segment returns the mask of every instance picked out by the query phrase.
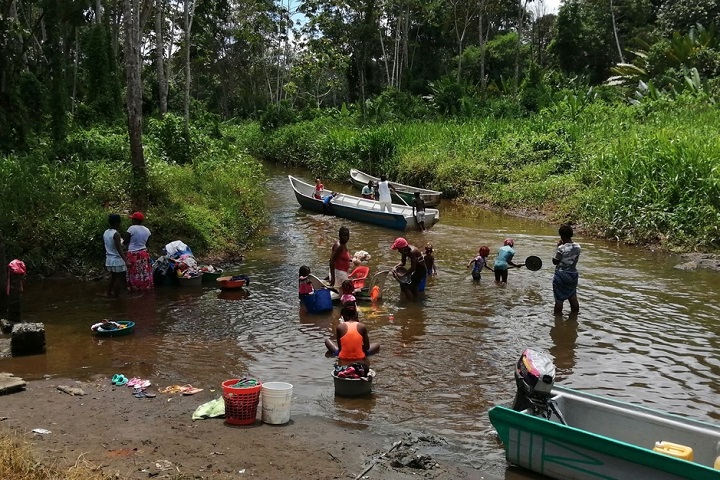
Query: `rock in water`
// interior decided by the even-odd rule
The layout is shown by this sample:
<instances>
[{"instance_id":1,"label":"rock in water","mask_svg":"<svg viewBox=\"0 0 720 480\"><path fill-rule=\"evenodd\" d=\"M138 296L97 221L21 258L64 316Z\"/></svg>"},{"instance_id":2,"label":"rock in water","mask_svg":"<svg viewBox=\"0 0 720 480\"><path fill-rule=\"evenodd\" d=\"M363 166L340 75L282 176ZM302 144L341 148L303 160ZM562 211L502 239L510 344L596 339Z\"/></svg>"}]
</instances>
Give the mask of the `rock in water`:
<instances>
[{"instance_id":1,"label":"rock in water","mask_svg":"<svg viewBox=\"0 0 720 480\"><path fill-rule=\"evenodd\" d=\"M45 349L45 335L44 324L40 323L19 323L14 325L11 336L11 352L13 356L20 355L30 355L44 353Z\"/></svg>"}]
</instances>

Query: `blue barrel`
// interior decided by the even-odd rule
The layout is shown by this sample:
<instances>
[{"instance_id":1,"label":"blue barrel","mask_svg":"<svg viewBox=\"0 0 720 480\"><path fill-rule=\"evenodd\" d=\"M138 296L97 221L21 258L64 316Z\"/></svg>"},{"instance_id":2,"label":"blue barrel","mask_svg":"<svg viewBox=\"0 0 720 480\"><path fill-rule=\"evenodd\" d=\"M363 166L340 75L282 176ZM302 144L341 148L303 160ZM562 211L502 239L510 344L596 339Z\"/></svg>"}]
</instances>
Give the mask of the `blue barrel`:
<instances>
[{"instance_id":1,"label":"blue barrel","mask_svg":"<svg viewBox=\"0 0 720 480\"><path fill-rule=\"evenodd\" d=\"M306 308L309 313L320 313L330 311L332 311L333 307L330 289L323 289L319 290L315 290L314 294L303 296L303 302Z\"/></svg>"}]
</instances>

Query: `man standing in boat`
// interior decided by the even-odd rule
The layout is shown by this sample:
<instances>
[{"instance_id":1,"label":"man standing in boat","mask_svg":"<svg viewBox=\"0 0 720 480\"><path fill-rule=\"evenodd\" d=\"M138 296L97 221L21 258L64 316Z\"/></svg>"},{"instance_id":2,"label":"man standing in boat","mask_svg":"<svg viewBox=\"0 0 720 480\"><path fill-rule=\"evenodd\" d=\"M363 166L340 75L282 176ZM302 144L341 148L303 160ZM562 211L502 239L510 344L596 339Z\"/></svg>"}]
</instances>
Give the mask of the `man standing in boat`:
<instances>
[{"instance_id":1,"label":"man standing in boat","mask_svg":"<svg viewBox=\"0 0 720 480\"><path fill-rule=\"evenodd\" d=\"M389 213L393 213L392 209L392 205L391 192L396 193L395 189L387 180L386 175L381 175L378 185L379 201L381 205L381 212L386 210L386 208Z\"/></svg>"}]
</instances>

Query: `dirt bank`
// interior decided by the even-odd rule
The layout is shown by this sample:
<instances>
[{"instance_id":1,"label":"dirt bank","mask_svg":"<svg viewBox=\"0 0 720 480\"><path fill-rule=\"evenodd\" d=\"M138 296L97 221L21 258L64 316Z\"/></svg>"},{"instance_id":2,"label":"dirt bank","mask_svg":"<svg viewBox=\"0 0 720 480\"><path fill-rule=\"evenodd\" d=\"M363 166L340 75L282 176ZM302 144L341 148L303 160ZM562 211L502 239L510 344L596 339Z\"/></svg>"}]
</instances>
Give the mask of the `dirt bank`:
<instances>
[{"instance_id":1,"label":"dirt bank","mask_svg":"<svg viewBox=\"0 0 720 480\"><path fill-rule=\"evenodd\" d=\"M32 441L41 463L70 466L83 459L120 479L172 478L176 479L239 479L247 477L262 479L334 479L355 478L370 465L378 461L362 478L400 480L419 477L441 479L491 478L476 471L447 463L441 458L426 453L441 440L435 437L383 437L358 427L315 417L293 416L289 424L282 426L265 425L259 421L249 427L230 427L220 418L191 421L192 412L200 405L220 396L220 392L207 390L191 396L158 393L152 386L149 390L158 394L155 398L134 398L131 388L113 386L104 378L89 382L55 379L29 382L25 391L1 396L3 408L1 428L14 430ZM58 386L80 387L86 394L75 396L58 390ZM398 440L405 440L390 453L381 458ZM31 433L35 429L50 430L45 434Z\"/></svg>"}]
</instances>

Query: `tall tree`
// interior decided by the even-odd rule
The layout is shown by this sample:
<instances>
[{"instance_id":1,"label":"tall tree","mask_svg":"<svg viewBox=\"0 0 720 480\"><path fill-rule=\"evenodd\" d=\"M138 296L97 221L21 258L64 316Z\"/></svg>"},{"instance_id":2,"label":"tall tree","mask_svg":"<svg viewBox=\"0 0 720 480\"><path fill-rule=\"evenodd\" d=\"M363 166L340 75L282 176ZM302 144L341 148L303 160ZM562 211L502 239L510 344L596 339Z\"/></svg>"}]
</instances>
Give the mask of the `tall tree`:
<instances>
[{"instance_id":1,"label":"tall tree","mask_svg":"<svg viewBox=\"0 0 720 480\"><path fill-rule=\"evenodd\" d=\"M141 22L141 0L124 0L124 18L125 36L124 47L127 89L126 98L128 117L128 130L130 142L131 166L133 177L133 183L132 200L134 208L142 209L146 206L147 198L147 170L143 150L142 134L143 126L142 100L141 53L140 49L142 42L140 26Z\"/></svg>"},{"instance_id":2,"label":"tall tree","mask_svg":"<svg viewBox=\"0 0 720 480\"><path fill-rule=\"evenodd\" d=\"M156 42L155 49L156 71L158 90L159 114L161 118L167 113L168 81L167 80L165 65L164 27L164 10L165 0L156 0L155 11L155 36Z\"/></svg>"}]
</instances>

